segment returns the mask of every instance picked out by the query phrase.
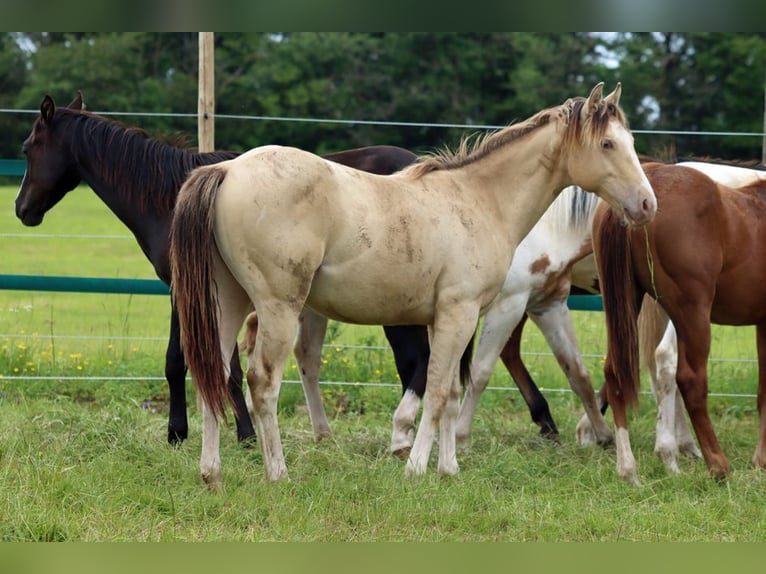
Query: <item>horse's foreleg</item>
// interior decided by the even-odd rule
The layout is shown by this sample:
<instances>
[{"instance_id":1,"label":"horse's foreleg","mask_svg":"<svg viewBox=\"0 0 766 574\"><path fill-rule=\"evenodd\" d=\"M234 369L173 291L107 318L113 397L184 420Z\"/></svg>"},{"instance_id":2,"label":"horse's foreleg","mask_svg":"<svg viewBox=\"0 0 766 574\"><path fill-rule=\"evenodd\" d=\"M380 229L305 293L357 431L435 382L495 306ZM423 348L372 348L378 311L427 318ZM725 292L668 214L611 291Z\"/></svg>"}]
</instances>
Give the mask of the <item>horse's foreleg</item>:
<instances>
[{"instance_id":1,"label":"horse's foreleg","mask_svg":"<svg viewBox=\"0 0 766 574\"><path fill-rule=\"evenodd\" d=\"M395 362L402 386L403 396L393 416L390 452L405 461L409 455L414 437L415 422L425 390L430 348L427 327L418 325L405 325L384 327L385 334L394 354Z\"/></svg>"},{"instance_id":2,"label":"horse's foreleg","mask_svg":"<svg viewBox=\"0 0 766 574\"><path fill-rule=\"evenodd\" d=\"M456 435L457 444L462 448L466 448L469 444L473 418L481 395L486 388L502 349L516 326L521 320L524 315L527 299L526 292L522 295L510 296L496 302L486 314L479 340L471 365L471 381L465 391L457 420Z\"/></svg>"},{"instance_id":3,"label":"horse's foreleg","mask_svg":"<svg viewBox=\"0 0 766 574\"><path fill-rule=\"evenodd\" d=\"M571 316L565 300L549 303L540 314L533 311L529 312L530 317L541 330L568 380L570 386L582 403L597 444L604 446L612 444L614 440L613 434L606 423L597 403L589 373L582 359Z\"/></svg>"},{"instance_id":4,"label":"horse's foreleg","mask_svg":"<svg viewBox=\"0 0 766 574\"><path fill-rule=\"evenodd\" d=\"M304 310L299 323L299 333L293 349L300 375L315 439L331 436L331 430L323 404L319 382L319 375L321 363L321 354L328 322L326 318L308 310Z\"/></svg>"},{"instance_id":5,"label":"horse's foreleg","mask_svg":"<svg viewBox=\"0 0 766 574\"><path fill-rule=\"evenodd\" d=\"M405 469L405 476L421 475L425 473L438 424L440 432L439 457L437 471L439 475L455 475L459 470L455 449L455 425L458 408L458 371L460 359L467 347L474 333L478 319L478 307L468 304L456 304L452 302L448 305L440 305L437 309L431 341L431 352L427 376L428 384L426 389L423 413Z\"/></svg>"},{"instance_id":6,"label":"horse's foreleg","mask_svg":"<svg viewBox=\"0 0 766 574\"><path fill-rule=\"evenodd\" d=\"M677 331L678 351L678 362L676 376L676 381L697 437L705 461L712 476L717 479L723 479L731 473L730 467L717 439L709 416L707 400L708 389L707 364L710 348L709 306L696 313L687 311L672 318Z\"/></svg>"},{"instance_id":7,"label":"horse's foreleg","mask_svg":"<svg viewBox=\"0 0 766 574\"><path fill-rule=\"evenodd\" d=\"M185 378L187 370L183 353L181 347L180 328L177 310L173 303L171 312L170 335L165 360L165 376L168 383L169 393L169 411L167 440L171 445L179 444L188 437L188 427Z\"/></svg>"},{"instance_id":8,"label":"horse's foreleg","mask_svg":"<svg viewBox=\"0 0 766 574\"><path fill-rule=\"evenodd\" d=\"M758 325L756 329L759 374L758 376L759 384L757 394L757 407L759 414L759 431L758 442L752 460L752 464L757 468L766 469L766 325Z\"/></svg>"}]
</instances>

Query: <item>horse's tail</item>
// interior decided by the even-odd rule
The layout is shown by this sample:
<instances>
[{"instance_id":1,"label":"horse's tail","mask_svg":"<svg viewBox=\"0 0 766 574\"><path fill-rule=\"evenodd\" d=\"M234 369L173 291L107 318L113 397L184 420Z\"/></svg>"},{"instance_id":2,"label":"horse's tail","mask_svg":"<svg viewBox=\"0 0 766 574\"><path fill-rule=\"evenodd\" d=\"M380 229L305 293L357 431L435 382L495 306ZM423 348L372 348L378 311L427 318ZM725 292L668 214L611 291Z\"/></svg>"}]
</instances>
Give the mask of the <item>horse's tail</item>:
<instances>
[{"instance_id":1,"label":"horse's tail","mask_svg":"<svg viewBox=\"0 0 766 574\"><path fill-rule=\"evenodd\" d=\"M616 388L614 388L615 381L610 377L606 382L616 394L620 394L627 406L637 404L639 383L637 317L638 313L634 283L634 272L630 247L630 232L628 226L624 224L622 217L610 208L606 208L596 215L594 222L593 244L600 280L600 284L607 326L607 351L616 380Z\"/></svg>"},{"instance_id":2,"label":"horse's tail","mask_svg":"<svg viewBox=\"0 0 766 574\"><path fill-rule=\"evenodd\" d=\"M202 398L215 417L226 416L225 406L228 393L219 334L217 289L214 277L214 260L217 249L214 237L214 200L226 174L226 169L219 165L197 168L184 183L179 193L170 233L170 256L172 276L171 286L179 317L183 353L197 388Z\"/></svg>"}]
</instances>

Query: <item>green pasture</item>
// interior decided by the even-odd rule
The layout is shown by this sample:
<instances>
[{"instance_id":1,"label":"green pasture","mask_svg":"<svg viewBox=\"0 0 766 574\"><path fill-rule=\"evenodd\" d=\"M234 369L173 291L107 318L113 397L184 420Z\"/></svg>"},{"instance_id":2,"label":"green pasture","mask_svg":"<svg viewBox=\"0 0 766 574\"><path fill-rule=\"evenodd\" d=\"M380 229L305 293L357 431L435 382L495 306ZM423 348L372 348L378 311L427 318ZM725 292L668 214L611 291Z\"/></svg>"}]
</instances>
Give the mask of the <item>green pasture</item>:
<instances>
[{"instance_id":1,"label":"green pasture","mask_svg":"<svg viewBox=\"0 0 766 574\"><path fill-rule=\"evenodd\" d=\"M546 394L563 437L557 446L538 439L522 399L499 366L479 406L472 449L460 455L461 475L444 481L431 476L403 482L403 464L387 454L391 416L400 394L393 361L380 328L331 323L325 347L322 373L323 395L335 436L318 444L313 441L295 366L291 361L280 401L280 421L291 480L275 485L264 482L259 449L238 446L230 418L222 435L225 493L209 494L197 477L201 423L191 386L188 391L192 429L189 441L175 450L165 443L167 389L163 374L170 302L167 296L0 291L0 540L356 540L645 540L763 540L766 535L766 476L749 468L758 426L754 397L757 386L753 328L715 328L710 374L714 425L735 472L724 485L712 482L700 461L683 461L683 475L668 477L653 453L653 399L647 395L631 420L632 440L644 487L635 490L616 479L613 450L579 448L572 437L581 409L535 326L527 327L523 347L528 368ZM25 229L12 213L16 187L1 187L0 233L1 273L136 278L154 278L152 269L127 231L87 187L75 190L48 214L40 227ZM596 386L600 386L604 341L603 314L595 312L576 312L576 329Z\"/></svg>"}]
</instances>

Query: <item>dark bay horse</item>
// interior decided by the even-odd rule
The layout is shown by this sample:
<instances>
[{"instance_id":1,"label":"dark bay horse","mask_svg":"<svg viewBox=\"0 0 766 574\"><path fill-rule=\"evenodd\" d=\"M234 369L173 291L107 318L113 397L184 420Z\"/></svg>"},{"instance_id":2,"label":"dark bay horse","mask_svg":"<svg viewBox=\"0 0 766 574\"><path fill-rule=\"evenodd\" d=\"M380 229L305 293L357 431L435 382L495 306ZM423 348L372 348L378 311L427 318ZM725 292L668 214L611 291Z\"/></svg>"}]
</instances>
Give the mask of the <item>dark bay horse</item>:
<instances>
[{"instance_id":1,"label":"dark bay horse","mask_svg":"<svg viewBox=\"0 0 766 574\"><path fill-rule=\"evenodd\" d=\"M759 373L757 403L760 419L759 438L752 460L756 468L766 468L766 260L762 255L766 239L766 181L762 180L742 187L732 188L718 183L696 169L684 166L645 164L644 168L658 198L658 213L653 221L641 229L625 226L622 217L607 208L596 210L593 238L607 323L608 352L604 370L608 403L613 410L616 429L617 471L620 477L634 484L639 484L635 459L631 451L627 426L626 408L638 401L638 341L636 321L645 293L657 300L675 328L677 340L677 362L675 378L710 473L720 479L730 474L730 466L719 444L711 423L707 406L708 379L707 365L711 342L711 324L756 325Z\"/></svg>"},{"instance_id":2,"label":"dark bay horse","mask_svg":"<svg viewBox=\"0 0 766 574\"><path fill-rule=\"evenodd\" d=\"M253 351L248 355L248 384L252 397L266 477L271 481L287 477L277 418L277 404L284 366L304 307L336 320L366 324L421 324L432 328L424 410L405 469L406 476L424 474L438 427L439 431L438 474L451 475L459 472L455 450L459 360L473 336L479 316L489 308L502 284L517 246L565 186L575 184L596 193L638 224L650 221L656 212L655 196L638 161L626 119L618 106L620 88L603 98L601 83L585 98L574 98L478 141L475 146L433 156L390 176L373 175L333 163L296 148L266 145L217 165L197 168L182 186L173 219L170 250L173 292L179 311L183 349L203 400L203 443L199 471L210 487L220 487L219 418L225 410L229 358L236 347L236 337L252 304L256 310L260 328Z\"/></svg>"},{"instance_id":3,"label":"dark bay horse","mask_svg":"<svg viewBox=\"0 0 766 574\"><path fill-rule=\"evenodd\" d=\"M236 152L197 153L150 138L144 131L84 111L80 93L66 108L57 107L49 95L43 99L40 113L23 145L27 163L25 175L15 202L16 214L25 225L38 226L48 211L81 182L88 184L99 197L130 230L160 279L169 284L171 278L168 256L170 223L178 191L189 172L196 167L236 157ZM185 388L186 365L180 342L177 308L172 303L169 341L166 354L165 373L169 388L168 442L182 442L188 435ZM402 384L419 386L418 377L424 378L428 355L427 334L422 326L397 326L384 329L394 351ZM373 146L327 155L328 159L377 174L392 173L412 163L417 156L406 150L390 146ZM301 366L316 362L316 368L307 366L299 371L318 372L321 349L315 349L314 340L323 341L326 319L310 315L304 319L305 327L296 345L296 356ZM254 434L242 391L242 370L236 350L231 357L230 391L233 398L238 438L243 441ZM330 433L317 385L303 381L315 431L318 435Z\"/></svg>"}]
</instances>

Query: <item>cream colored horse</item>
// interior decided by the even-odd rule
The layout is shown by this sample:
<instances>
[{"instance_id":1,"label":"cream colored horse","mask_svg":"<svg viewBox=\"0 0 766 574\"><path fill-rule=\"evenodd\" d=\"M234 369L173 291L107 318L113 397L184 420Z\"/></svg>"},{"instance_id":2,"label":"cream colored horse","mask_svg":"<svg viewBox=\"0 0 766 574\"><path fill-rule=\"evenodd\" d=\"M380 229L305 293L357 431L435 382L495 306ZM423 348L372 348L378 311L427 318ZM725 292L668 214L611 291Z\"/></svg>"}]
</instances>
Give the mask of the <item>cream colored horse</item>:
<instances>
[{"instance_id":1,"label":"cream colored horse","mask_svg":"<svg viewBox=\"0 0 766 574\"><path fill-rule=\"evenodd\" d=\"M636 155L631 134L619 105L620 87L604 98L599 83L587 98L574 98L481 139L471 150L465 143L456 154L444 152L391 176L377 176L335 164L295 148L272 146L256 148L236 159L192 172L179 194L171 235L172 286L179 312L184 352L204 403L203 445L200 463L201 476L212 488L221 485L218 417L225 413L226 365L252 301L258 315L259 329L255 347L248 357L248 378L267 480L286 478L287 474L277 419L277 404L283 371L304 306L332 319L361 324L425 324L431 328L431 349L423 414L405 470L407 476L424 474L438 429L438 474L452 475L458 472L454 426L458 409L458 363L473 336L479 316L488 308L501 288L516 247L563 188L574 183L599 195L637 225L649 222L656 214L656 199Z\"/></svg>"}]
</instances>

